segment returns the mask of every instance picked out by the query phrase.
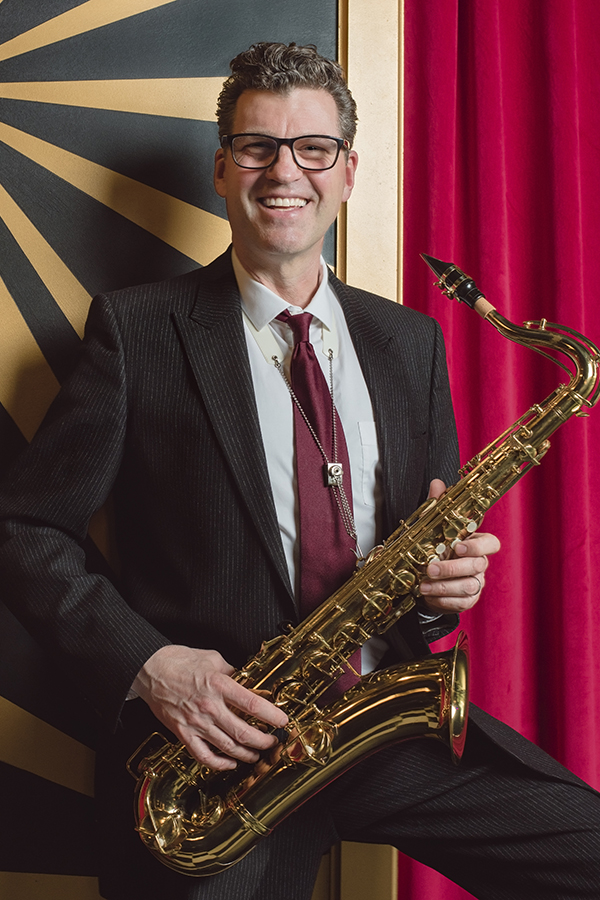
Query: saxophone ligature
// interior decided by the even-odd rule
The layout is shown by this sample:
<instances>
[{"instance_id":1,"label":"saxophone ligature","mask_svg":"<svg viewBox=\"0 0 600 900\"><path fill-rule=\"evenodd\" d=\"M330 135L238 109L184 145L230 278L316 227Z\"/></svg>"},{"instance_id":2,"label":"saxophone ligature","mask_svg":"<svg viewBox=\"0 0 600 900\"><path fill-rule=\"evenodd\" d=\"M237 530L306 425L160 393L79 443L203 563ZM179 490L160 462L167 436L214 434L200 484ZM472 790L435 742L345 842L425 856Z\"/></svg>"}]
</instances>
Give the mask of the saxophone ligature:
<instances>
[{"instance_id":1,"label":"saxophone ligature","mask_svg":"<svg viewBox=\"0 0 600 900\"><path fill-rule=\"evenodd\" d=\"M136 780L134 803L136 826L143 842L157 859L178 872L194 876L213 875L236 863L283 819L326 784L371 753L391 743L428 735L447 742L455 761L459 761L464 745L468 706L467 641L461 634L454 649L366 675L340 698L327 701L326 694L352 653L370 637L383 634L419 602L419 586L429 563L450 552L455 543L477 530L487 510L543 458L549 447L549 436L573 415L581 416L597 402L600 389L597 347L577 331L541 320L518 326L508 321L488 302L472 280L456 266L424 255L444 293L468 304L508 339L533 348L568 370L570 378L541 403L535 405L461 469L461 479L438 499L429 499L381 545L340 589L294 629L267 642L234 677L247 688L265 693L288 714L289 723L278 746L252 766L239 765L234 773L219 773L199 764L181 743L173 743L153 733L131 758L127 767ZM566 357L571 367L553 357L553 352Z\"/></svg>"}]
</instances>

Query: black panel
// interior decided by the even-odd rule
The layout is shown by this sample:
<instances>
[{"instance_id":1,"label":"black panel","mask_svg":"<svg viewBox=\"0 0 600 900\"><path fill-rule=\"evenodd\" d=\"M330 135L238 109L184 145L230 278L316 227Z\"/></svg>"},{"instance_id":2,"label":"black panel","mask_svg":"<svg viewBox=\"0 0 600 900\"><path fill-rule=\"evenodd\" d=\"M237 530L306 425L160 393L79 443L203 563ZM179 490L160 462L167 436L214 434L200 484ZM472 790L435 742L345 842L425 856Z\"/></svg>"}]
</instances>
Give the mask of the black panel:
<instances>
[{"instance_id":1,"label":"black panel","mask_svg":"<svg viewBox=\"0 0 600 900\"><path fill-rule=\"evenodd\" d=\"M336 52L336 5L318 0L279 0L275 8L272 0L228 0L225 5L222 0L178 0L172 3L0 63L0 80L11 81L210 76L227 76L231 58L254 42L265 40L317 44L321 53L332 58Z\"/></svg>"},{"instance_id":2,"label":"black panel","mask_svg":"<svg viewBox=\"0 0 600 900\"><path fill-rule=\"evenodd\" d=\"M57 379L62 382L71 371L79 355L80 340L70 323L35 271L4 223L0 219L0 244L2 251L0 258L0 273L9 291ZM4 157L0 146L0 166Z\"/></svg>"},{"instance_id":3,"label":"black panel","mask_svg":"<svg viewBox=\"0 0 600 900\"><path fill-rule=\"evenodd\" d=\"M0 405L0 477L5 470L28 443L10 415L3 406Z\"/></svg>"},{"instance_id":4,"label":"black panel","mask_svg":"<svg viewBox=\"0 0 600 900\"><path fill-rule=\"evenodd\" d=\"M2 786L3 814L0 818L0 871L8 871L89 876L97 875L97 862L95 858L94 803L92 799L4 763L0 763L0 782Z\"/></svg>"},{"instance_id":5,"label":"black panel","mask_svg":"<svg viewBox=\"0 0 600 900\"><path fill-rule=\"evenodd\" d=\"M23 2L23 0L3 0L0 9L0 32L3 43L68 10L81 4L85 0L43 0L43 2Z\"/></svg>"},{"instance_id":6,"label":"black panel","mask_svg":"<svg viewBox=\"0 0 600 900\"><path fill-rule=\"evenodd\" d=\"M13 198L88 292L93 295L98 292L156 280L185 272L196 266L195 262L86 194L10 148L0 145L0 168L4 185Z\"/></svg>"},{"instance_id":7,"label":"black panel","mask_svg":"<svg viewBox=\"0 0 600 900\"><path fill-rule=\"evenodd\" d=\"M0 631L3 649L0 655L0 695L90 747L96 746L97 720L76 689L58 670L56 665L30 636L4 605L0 601Z\"/></svg>"},{"instance_id":8,"label":"black panel","mask_svg":"<svg viewBox=\"0 0 600 900\"><path fill-rule=\"evenodd\" d=\"M217 123L56 105L0 99L0 121L96 163L176 197L226 219L225 203L215 192L212 181L213 160L218 144Z\"/></svg>"}]
</instances>

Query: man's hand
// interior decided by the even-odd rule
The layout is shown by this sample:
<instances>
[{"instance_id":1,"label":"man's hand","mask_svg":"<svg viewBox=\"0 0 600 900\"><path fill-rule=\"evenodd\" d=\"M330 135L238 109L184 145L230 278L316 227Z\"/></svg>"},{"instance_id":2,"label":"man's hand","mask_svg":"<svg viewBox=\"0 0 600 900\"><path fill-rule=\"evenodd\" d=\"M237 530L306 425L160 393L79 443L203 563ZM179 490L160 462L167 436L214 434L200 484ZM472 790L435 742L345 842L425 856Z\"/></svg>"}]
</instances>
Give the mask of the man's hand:
<instances>
[{"instance_id":1,"label":"man's hand","mask_svg":"<svg viewBox=\"0 0 600 900\"><path fill-rule=\"evenodd\" d=\"M258 752L273 747L277 742L275 737L265 733L245 722L241 715L250 715L270 726L283 727L287 722L287 716L269 701L238 684L230 677L234 670L218 652L170 644L158 650L141 669L133 685L134 689L148 704L159 720L174 732L198 761L218 770L235 769L237 761L254 762L260 757Z\"/></svg>"},{"instance_id":2,"label":"man's hand","mask_svg":"<svg viewBox=\"0 0 600 900\"><path fill-rule=\"evenodd\" d=\"M448 558L429 565L427 571L427 578L422 581L420 590L427 607L434 612L443 613L459 612L472 608L479 599L485 580L485 573L488 566L488 556L499 551L501 542L493 535L485 533L474 533L456 546ZM431 481L429 497L439 497L445 489L444 483L438 479Z\"/></svg>"}]
</instances>

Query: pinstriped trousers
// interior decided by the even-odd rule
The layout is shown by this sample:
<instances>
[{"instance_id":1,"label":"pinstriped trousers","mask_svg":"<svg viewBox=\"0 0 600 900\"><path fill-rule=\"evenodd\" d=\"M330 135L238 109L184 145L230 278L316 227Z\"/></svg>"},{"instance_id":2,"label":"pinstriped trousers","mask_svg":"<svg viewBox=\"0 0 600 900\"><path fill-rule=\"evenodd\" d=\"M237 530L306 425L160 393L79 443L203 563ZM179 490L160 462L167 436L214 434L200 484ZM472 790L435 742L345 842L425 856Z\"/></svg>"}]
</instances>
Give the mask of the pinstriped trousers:
<instances>
[{"instance_id":1,"label":"pinstriped trousers","mask_svg":"<svg viewBox=\"0 0 600 900\"><path fill-rule=\"evenodd\" d=\"M425 738L385 749L364 760L319 793L282 823L244 859L221 875L195 879L172 872L153 859L134 833L131 811L132 782L122 766L99 770L98 796L104 800L100 836L104 859L100 893L108 900L309 900L322 854L336 841L343 840L390 844L442 873L482 900L597 900L600 896L600 796L513 731L511 742L524 745L527 755L540 758L540 769L551 767L552 776L524 764L489 738L479 727L471 724L464 758L460 766L453 766L446 746Z\"/></svg>"}]
</instances>

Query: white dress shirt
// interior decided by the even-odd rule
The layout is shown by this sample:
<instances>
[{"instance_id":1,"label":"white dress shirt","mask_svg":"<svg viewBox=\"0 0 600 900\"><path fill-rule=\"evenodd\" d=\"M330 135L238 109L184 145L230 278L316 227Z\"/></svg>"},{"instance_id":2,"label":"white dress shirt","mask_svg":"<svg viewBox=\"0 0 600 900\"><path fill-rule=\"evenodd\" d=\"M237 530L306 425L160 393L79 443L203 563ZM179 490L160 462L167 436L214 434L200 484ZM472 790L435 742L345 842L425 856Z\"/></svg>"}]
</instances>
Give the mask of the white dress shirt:
<instances>
[{"instance_id":1,"label":"white dress shirt","mask_svg":"<svg viewBox=\"0 0 600 900\"><path fill-rule=\"evenodd\" d=\"M287 309L292 315L309 312L314 316L310 326L310 338L328 384L330 379L329 348L333 351L332 369L335 406L346 438L351 470L353 510L359 546L367 554L380 537L378 527L381 509L379 485L379 456L372 404L340 304L329 284L326 264L321 260L322 272L319 287L306 309L290 305L264 285L257 282L246 272L233 250L232 263L242 299L248 350L261 430L278 521L292 586L296 590L299 553L298 539L298 508L294 453L293 403L287 385L271 359L276 354L288 377L293 345L291 329L284 323L276 320L276 316ZM383 640L374 637L362 647L362 673L373 670L387 646Z\"/></svg>"}]
</instances>

